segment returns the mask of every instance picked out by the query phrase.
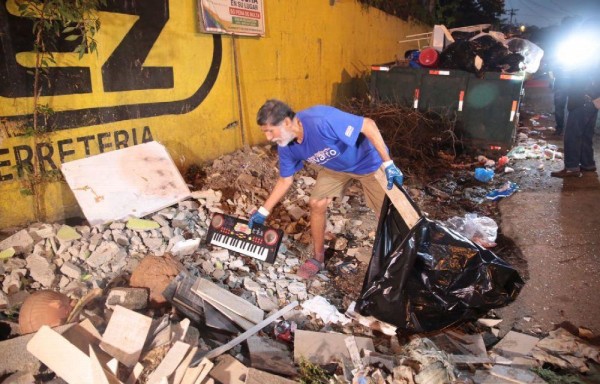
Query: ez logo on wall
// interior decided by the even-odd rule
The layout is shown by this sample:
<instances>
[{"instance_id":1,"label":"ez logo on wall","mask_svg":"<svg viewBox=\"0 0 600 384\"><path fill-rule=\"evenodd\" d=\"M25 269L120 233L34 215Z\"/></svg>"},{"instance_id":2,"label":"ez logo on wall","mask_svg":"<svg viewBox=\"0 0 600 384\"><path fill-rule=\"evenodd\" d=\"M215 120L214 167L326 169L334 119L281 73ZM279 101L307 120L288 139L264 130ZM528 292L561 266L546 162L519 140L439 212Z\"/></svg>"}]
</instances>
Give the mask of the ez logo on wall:
<instances>
[{"instance_id":1,"label":"ez logo on wall","mask_svg":"<svg viewBox=\"0 0 600 384\"><path fill-rule=\"evenodd\" d=\"M47 123L59 130L163 115L188 113L202 103L216 82L222 59L221 37L217 35L208 36L197 33L195 9L192 2L181 0L108 0L106 6L100 9L101 28L96 36L99 53L86 54L82 60L77 60L77 54L72 53L76 43L61 40L53 50L58 64L47 68L48 73L41 98L52 98L52 107L56 111ZM33 47L32 20L20 16L15 0L0 0L0 114L4 120L15 122L25 121L31 119L31 99L33 95Z\"/></svg>"}]
</instances>

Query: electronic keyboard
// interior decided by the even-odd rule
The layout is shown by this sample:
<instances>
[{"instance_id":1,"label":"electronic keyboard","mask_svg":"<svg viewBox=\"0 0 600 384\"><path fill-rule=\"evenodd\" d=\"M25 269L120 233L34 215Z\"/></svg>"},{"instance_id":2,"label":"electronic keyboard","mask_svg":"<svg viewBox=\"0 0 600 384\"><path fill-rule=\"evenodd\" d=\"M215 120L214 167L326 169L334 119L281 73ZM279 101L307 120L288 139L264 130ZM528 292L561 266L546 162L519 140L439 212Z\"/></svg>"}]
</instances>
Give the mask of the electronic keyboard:
<instances>
[{"instance_id":1,"label":"electronic keyboard","mask_svg":"<svg viewBox=\"0 0 600 384\"><path fill-rule=\"evenodd\" d=\"M207 243L228 249L241 254L255 258L268 263L273 263L276 257L283 235L283 230L271 228L260 224L254 224L252 230L248 226L248 221L236 217L223 214L216 213L212 216L207 236Z\"/></svg>"}]
</instances>

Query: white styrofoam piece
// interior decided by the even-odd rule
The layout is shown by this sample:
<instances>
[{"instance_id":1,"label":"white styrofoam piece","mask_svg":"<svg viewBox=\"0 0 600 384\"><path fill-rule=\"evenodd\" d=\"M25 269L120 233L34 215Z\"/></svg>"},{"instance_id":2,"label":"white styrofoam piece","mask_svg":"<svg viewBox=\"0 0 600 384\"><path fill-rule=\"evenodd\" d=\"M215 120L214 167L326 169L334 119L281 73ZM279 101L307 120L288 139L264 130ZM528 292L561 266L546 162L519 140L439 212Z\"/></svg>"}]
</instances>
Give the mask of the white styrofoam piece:
<instances>
[{"instance_id":1,"label":"white styrofoam piece","mask_svg":"<svg viewBox=\"0 0 600 384\"><path fill-rule=\"evenodd\" d=\"M61 170L77 201L90 225L94 225L134 217L139 218L181 201L190 196L190 191L165 147L157 142L153 141L61 164Z\"/></svg>"}]
</instances>

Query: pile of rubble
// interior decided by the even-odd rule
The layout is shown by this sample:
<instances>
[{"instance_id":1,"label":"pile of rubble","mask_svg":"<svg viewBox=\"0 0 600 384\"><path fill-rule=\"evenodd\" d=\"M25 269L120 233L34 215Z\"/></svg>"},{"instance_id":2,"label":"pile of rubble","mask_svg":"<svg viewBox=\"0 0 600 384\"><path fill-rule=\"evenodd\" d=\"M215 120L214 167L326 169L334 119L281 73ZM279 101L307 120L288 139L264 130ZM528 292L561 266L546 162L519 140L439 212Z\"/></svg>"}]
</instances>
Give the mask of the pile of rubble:
<instances>
[{"instance_id":1,"label":"pile of rubble","mask_svg":"<svg viewBox=\"0 0 600 384\"><path fill-rule=\"evenodd\" d=\"M311 281L300 280L294 273L309 252L307 192L314 183L315 170L309 167L299 174L295 185L273 213L268 224L284 230L286 234L272 265L205 243L212 214L222 213L244 217L263 202L277 179L277 158L270 147L245 148L216 160L198 177L203 186L189 199L145 217L92 226L36 223L0 241L2 288L0 303L4 324L10 327L0 344L0 375L10 375L5 383L23 383L55 380L52 372L67 382L228 383L347 382L440 383L453 382L500 383L520 377L518 382L535 383L542 379L522 367L540 366L543 361L565 369L585 371L589 361L599 362L598 350L580 338L558 331L542 341L533 341L525 334L516 341L499 341L492 321L473 329L461 329L426 338L415 336L402 345L393 326L354 313L348 297L342 298L332 290L332 280L342 276L355 287L363 283L361 274L347 274L351 269L368 263L375 236L374 214L365 209L358 187L351 187L348 197L331 207L327 230L330 247L346 257L329 266L339 274L324 272ZM72 301L68 309L57 314L53 299L45 302L52 310L14 322L18 309L35 295L54 290ZM528 347L515 353L506 345L522 347L523 337ZM25 326L36 328L24 335Z\"/></svg>"}]
</instances>

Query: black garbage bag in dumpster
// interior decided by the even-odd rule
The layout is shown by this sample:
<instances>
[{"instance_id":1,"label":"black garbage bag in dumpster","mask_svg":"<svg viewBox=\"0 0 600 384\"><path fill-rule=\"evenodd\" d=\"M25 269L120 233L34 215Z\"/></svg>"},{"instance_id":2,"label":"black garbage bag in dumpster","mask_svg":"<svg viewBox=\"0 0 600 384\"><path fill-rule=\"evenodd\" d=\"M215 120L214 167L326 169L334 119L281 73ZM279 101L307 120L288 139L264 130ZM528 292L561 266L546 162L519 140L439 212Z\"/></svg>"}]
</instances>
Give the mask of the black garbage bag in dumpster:
<instances>
[{"instance_id":1,"label":"black garbage bag in dumpster","mask_svg":"<svg viewBox=\"0 0 600 384\"><path fill-rule=\"evenodd\" d=\"M441 53L439 59L439 68L463 70L478 75L481 73L481 67L477 67L476 60L477 56L470 42L468 41L456 41L444 49Z\"/></svg>"},{"instance_id":2,"label":"black garbage bag in dumpster","mask_svg":"<svg viewBox=\"0 0 600 384\"><path fill-rule=\"evenodd\" d=\"M423 218L410 230L396 209L386 197L379 222L373 253L359 300L356 307L361 314L368 315L397 326L400 332L415 333L439 330L465 320L476 319L491 309L505 306L516 298L524 284L517 271L490 251L481 247L459 234L437 222Z\"/></svg>"}]
</instances>

